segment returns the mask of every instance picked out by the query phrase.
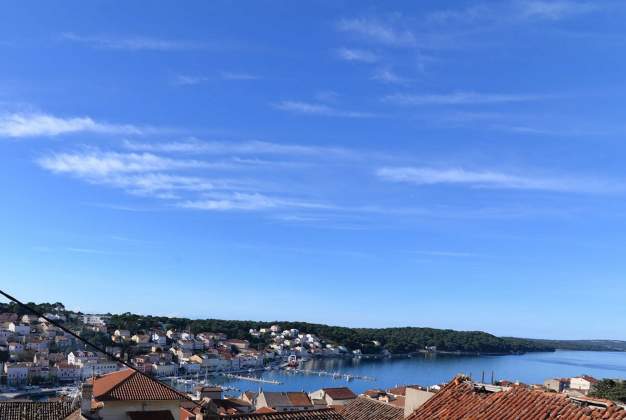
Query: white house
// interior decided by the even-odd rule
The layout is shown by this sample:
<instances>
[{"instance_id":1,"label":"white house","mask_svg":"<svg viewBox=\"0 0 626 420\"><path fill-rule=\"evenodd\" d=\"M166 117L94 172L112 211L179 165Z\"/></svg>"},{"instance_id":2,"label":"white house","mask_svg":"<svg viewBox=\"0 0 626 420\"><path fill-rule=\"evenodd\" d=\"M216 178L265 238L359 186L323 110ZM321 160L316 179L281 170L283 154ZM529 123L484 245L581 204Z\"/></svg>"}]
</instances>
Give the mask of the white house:
<instances>
[{"instance_id":1,"label":"white house","mask_svg":"<svg viewBox=\"0 0 626 420\"><path fill-rule=\"evenodd\" d=\"M186 339L182 339L181 337L181 339L177 341L177 343L178 347L184 350L192 351L194 348L194 341Z\"/></svg>"},{"instance_id":2,"label":"white house","mask_svg":"<svg viewBox=\"0 0 626 420\"><path fill-rule=\"evenodd\" d=\"M20 324L14 322L10 322L8 326L9 331L13 332L18 335L29 335L32 328L28 325Z\"/></svg>"},{"instance_id":3,"label":"white house","mask_svg":"<svg viewBox=\"0 0 626 420\"><path fill-rule=\"evenodd\" d=\"M9 342L8 345L8 349L9 353L14 353L12 354L24 352L25 349L23 344L18 342Z\"/></svg>"},{"instance_id":4,"label":"white house","mask_svg":"<svg viewBox=\"0 0 626 420\"><path fill-rule=\"evenodd\" d=\"M176 376L178 374L179 366L173 363L166 363L162 364L152 364L152 370L155 376L158 377Z\"/></svg>"},{"instance_id":5,"label":"white house","mask_svg":"<svg viewBox=\"0 0 626 420\"><path fill-rule=\"evenodd\" d=\"M91 377L110 373L114 372L118 370L118 366L116 362L111 362L104 360L93 362L89 362L85 364L81 365L81 379L86 379Z\"/></svg>"},{"instance_id":6,"label":"white house","mask_svg":"<svg viewBox=\"0 0 626 420\"><path fill-rule=\"evenodd\" d=\"M180 365L183 370L188 374L192 374L199 373L201 370L201 364L187 361L189 362L184 362Z\"/></svg>"},{"instance_id":7,"label":"white house","mask_svg":"<svg viewBox=\"0 0 626 420\"><path fill-rule=\"evenodd\" d=\"M580 392L586 395L591 389L599 380L587 375L583 375L578 377L574 377L570 379L570 390L575 390Z\"/></svg>"},{"instance_id":8,"label":"white house","mask_svg":"<svg viewBox=\"0 0 626 420\"><path fill-rule=\"evenodd\" d=\"M85 324L95 326L99 326L106 325L106 323L103 318L99 315L86 314L82 316L82 322Z\"/></svg>"},{"instance_id":9,"label":"white house","mask_svg":"<svg viewBox=\"0 0 626 420\"><path fill-rule=\"evenodd\" d=\"M131 340L137 344L148 344L150 341L150 336L145 334L136 334L132 336Z\"/></svg>"},{"instance_id":10,"label":"white house","mask_svg":"<svg viewBox=\"0 0 626 420\"><path fill-rule=\"evenodd\" d=\"M25 363L5 363L4 368L4 372L6 375L8 385L17 385L24 384L28 381L29 373L29 364Z\"/></svg>"},{"instance_id":11,"label":"white house","mask_svg":"<svg viewBox=\"0 0 626 420\"><path fill-rule=\"evenodd\" d=\"M118 342L129 340L131 336L130 332L131 331L122 329L123 330L117 329L119 330L115 330L115 331L112 338L113 341Z\"/></svg>"},{"instance_id":12,"label":"white house","mask_svg":"<svg viewBox=\"0 0 626 420\"><path fill-rule=\"evenodd\" d=\"M59 381L73 381L78 380L81 376L81 367L74 365L72 365L66 362L60 362L55 365L56 376Z\"/></svg>"},{"instance_id":13,"label":"white house","mask_svg":"<svg viewBox=\"0 0 626 420\"><path fill-rule=\"evenodd\" d=\"M40 338L31 338L33 339L29 339L26 343L26 348L27 350L31 350L37 352L42 352L47 350L48 348L48 341Z\"/></svg>"},{"instance_id":14,"label":"white house","mask_svg":"<svg viewBox=\"0 0 626 420\"><path fill-rule=\"evenodd\" d=\"M166 345L167 341L167 336L159 332L153 332L151 336L151 341L156 344L161 346Z\"/></svg>"},{"instance_id":15,"label":"white house","mask_svg":"<svg viewBox=\"0 0 626 420\"><path fill-rule=\"evenodd\" d=\"M240 350L244 350L248 348L250 343L246 340L234 339L230 339L225 341L224 340L224 345L229 346L233 346L239 349Z\"/></svg>"},{"instance_id":16,"label":"white house","mask_svg":"<svg viewBox=\"0 0 626 420\"><path fill-rule=\"evenodd\" d=\"M75 365L82 366L88 363L92 363L97 362L99 358L96 354L92 352L80 351L69 352L67 359L68 363Z\"/></svg>"},{"instance_id":17,"label":"white house","mask_svg":"<svg viewBox=\"0 0 626 420\"><path fill-rule=\"evenodd\" d=\"M26 324L33 324L38 322L38 315L26 314L21 317L21 321Z\"/></svg>"}]
</instances>

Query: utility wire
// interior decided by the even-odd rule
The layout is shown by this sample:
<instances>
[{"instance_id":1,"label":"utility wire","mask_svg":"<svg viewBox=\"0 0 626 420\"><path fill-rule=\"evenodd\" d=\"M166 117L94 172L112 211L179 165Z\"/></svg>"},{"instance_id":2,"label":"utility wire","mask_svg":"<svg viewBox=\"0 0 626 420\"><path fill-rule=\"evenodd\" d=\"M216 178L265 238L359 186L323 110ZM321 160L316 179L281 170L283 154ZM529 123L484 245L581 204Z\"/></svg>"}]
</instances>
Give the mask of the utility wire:
<instances>
[{"instance_id":1,"label":"utility wire","mask_svg":"<svg viewBox=\"0 0 626 420\"><path fill-rule=\"evenodd\" d=\"M104 354L119 363L131 369L141 375L153 381L157 382L182 396L187 400L195 404L196 406L201 407L201 404L191 399L186 395L169 385L157 380L136 368L136 367L120 358L108 352L98 345L94 344L55 321L51 319L44 314L19 300L0 289L0 294L9 300L14 302L19 306L45 320L70 335L93 348L99 352Z\"/></svg>"}]
</instances>

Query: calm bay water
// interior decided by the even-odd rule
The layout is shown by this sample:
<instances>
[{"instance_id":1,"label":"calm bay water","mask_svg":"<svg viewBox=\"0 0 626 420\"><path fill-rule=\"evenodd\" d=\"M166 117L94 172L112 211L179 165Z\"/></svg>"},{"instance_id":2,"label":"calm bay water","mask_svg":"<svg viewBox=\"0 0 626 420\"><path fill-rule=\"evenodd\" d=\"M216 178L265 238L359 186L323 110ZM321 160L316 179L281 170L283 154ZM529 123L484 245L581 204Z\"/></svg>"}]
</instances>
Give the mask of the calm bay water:
<instances>
[{"instance_id":1,"label":"calm bay water","mask_svg":"<svg viewBox=\"0 0 626 420\"><path fill-rule=\"evenodd\" d=\"M355 375L374 377L375 381L335 379L325 376L294 374L281 371L269 371L255 376L267 379L281 381L282 385L266 384L222 378L211 378L212 382L235 387L241 390L257 390L261 387L269 391L302 390L309 392L323 387L338 386L348 386L358 393L370 388L387 388L400 384L418 384L426 386L446 382L459 373L470 375L476 380L481 380L481 372L485 371L485 380L489 381L494 370L496 379L518 380L525 383L541 383L546 379L552 377L568 377L587 374L600 378L626 378L626 353L611 352L557 351L548 353L532 353L521 355L497 356L479 356L423 355L418 357L403 359L370 360L358 359L324 359L308 361L303 368L318 371L338 372ZM227 395L236 395L236 391L229 391Z\"/></svg>"}]
</instances>

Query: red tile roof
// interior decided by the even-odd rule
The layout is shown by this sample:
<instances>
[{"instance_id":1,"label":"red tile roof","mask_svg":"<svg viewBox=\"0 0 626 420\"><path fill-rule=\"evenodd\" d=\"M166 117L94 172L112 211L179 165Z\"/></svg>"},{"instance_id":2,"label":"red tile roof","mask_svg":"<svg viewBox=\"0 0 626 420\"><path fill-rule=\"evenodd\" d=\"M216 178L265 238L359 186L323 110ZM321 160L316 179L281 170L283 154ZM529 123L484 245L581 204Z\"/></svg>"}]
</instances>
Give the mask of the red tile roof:
<instances>
[{"instance_id":1,"label":"red tile roof","mask_svg":"<svg viewBox=\"0 0 626 420\"><path fill-rule=\"evenodd\" d=\"M404 416L404 411L403 409L380 401L365 397L359 397L345 405L340 411L341 414L345 420L403 420Z\"/></svg>"},{"instance_id":2,"label":"red tile roof","mask_svg":"<svg viewBox=\"0 0 626 420\"><path fill-rule=\"evenodd\" d=\"M397 396L406 396L406 390L407 388L420 389L424 389L419 385L403 385L401 386L397 386L389 389L387 393Z\"/></svg>"},{"instance_id":3,"label":"red tile roof","mask_svg":"<svg viewBox=\"0 0 626 420\"><path fill-rule=\"evenodd\" d=\"M525 387L517 386L498 392L487 392L465 378L459 377L454 379L435 395L410 415L406 420L497 420L514 419L533 420L556 419L589 420L596 419L611 420L626 419L626 411L611 402L603 400L593 404L588 401L577 401L564 394L560 394L537 390L531 390Z\"/></svg>"},{"instance_id":4,"label":"red tile roof","mask_svg":"<svg viewBox=\"0 0 626 420\"><path fill-rule=\"evenodd\" d=\"M357 396L350 388L346 387L338 387L334 388L323 388L323 390L328 396L334 400L347 400L356 398Z\"/></svg>"},{"instance_id":5,"label":"red tile roof","mask_svg":"<svg viewBox=\"0 0 626 420\"><path fill-rule=\"evenodd\" d=\"M225 419L254 420L344 420L343 416L333 409L321 409L317 410L296 411L286 412L264 413L255 413L226 416L220 418Z\"/></svg>"},{"instance_id":6,"label":"red tile roof","mask_svg":"<svg viewBox=\"0 0 626 420\"><path fill-rule=\"evenodd\" d=\"M0 419L5 420L23 420L27 419L48 420L58 420L65 419L76 412L79 408L70 401L38 402L32 401L0 401Z\"/></svg>"},{"instance_id":7,"label":"red tile roof","mask_svg":"<svg viewBox=\"0 0 626 420\"><path fill-rule=\"evenodd\" d=\"M303 392L287 392L287 396L292 405L300 407L301 406L313 406L312 402L307 394Z\"/></svg>"},{"instance_id":8,"label":"red tile roof","mask_svg":"<svg viewBox=\"0 0 626 420\"><path fill-rule=\"evenodd\" d=\"M263 413L267 414L268 413L273 413L277 411L269 407L262 407L255 411L255 413Z\"/></svg>"},{"instance_id":9,"label":"red tile roof","mask_svg":"<svg viewBox=\"0 0 626 420\"><path fill-rule=\"evenodd\" d=\"M130 369L126 369L98 377L93 382L93 396L96 401L137 400L177 400L181 401L189 399L185 395L157 381Z\"/></svg>"}]
</instances>

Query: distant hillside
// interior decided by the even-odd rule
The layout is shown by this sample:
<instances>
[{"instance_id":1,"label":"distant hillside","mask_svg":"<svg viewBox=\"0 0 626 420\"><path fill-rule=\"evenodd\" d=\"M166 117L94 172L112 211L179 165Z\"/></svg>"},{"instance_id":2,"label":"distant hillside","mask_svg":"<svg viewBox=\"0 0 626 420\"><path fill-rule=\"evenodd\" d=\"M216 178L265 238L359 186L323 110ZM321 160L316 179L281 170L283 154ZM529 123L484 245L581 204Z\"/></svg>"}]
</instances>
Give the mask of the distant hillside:
<instances>
[{"instance_id":1,"label":"distant hillside","mask_svg":"<svg viewBox=\"0 0 626 420\"><path fill-rule=\"evenodd\" d=\"M528 342L532 342L557 349L568 350L591 351L626 351L626 341L614 340L561 340L539 339L521 339Z\"/></svg>"},{"instance_id":2,"label":"distant hillside","mask_svg":"<svg viewBox=\"0 0 626 420\"><path fill-rule=\"evenodd\" d=\"M422 351L427 347L436 347L438 351L472 353L506 354L543 351L554 351L554 347L547 342L515 338L502 338L480 331L459 331L443 329L410 327L392 328L352 328L302 322L286 321L265 322L232 320L175 318L124 313L111 315L109 322L109 330L128 329L133 333L155 329L165 329L174 328L180 331L187 330L196 333L204 331L223 332L230 338L248 339L254 347L264 346L270 343L270 336L255 337L249 334L250 329L268 328L273 324L278 324L284 329L297 329L303 333L315 334L325 343L344 346L349 350L359 350L364 354L379 354L385 351L398 355ZM45 304L30 304L42 312L62 312L67 316L74 313L65 309L61 303ZM24 310L12 304L0 304L0 312L16 312L23 315Z\"/></svg>"}]
</instances>

